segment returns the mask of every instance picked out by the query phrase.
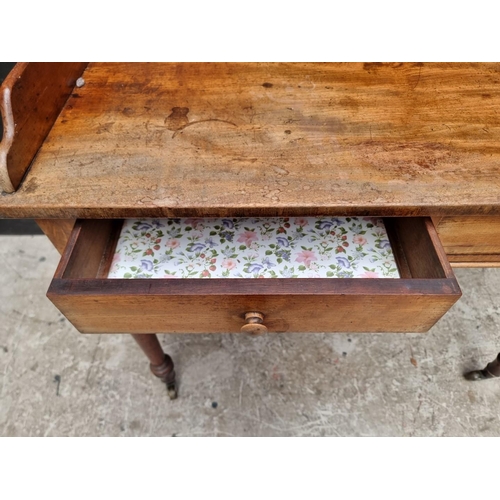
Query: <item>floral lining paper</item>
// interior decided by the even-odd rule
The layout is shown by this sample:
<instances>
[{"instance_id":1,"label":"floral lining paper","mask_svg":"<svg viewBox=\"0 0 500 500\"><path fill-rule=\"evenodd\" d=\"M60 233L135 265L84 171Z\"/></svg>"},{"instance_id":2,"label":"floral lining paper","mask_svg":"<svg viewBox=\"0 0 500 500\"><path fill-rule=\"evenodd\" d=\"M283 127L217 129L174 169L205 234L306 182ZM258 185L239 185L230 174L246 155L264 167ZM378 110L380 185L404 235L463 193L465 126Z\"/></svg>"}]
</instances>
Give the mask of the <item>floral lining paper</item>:
<instances>
[{"instance_id":1,"label":"floral lining paper","mask_svg":"<svg viewBox=\"0 0 500 500\"><path fill-rule=\"evenodd\" d=\"M329 278L400 278L385 227L381 219L370 217L275 217L277 218L131 219L125 221L118 241L108 278Z\"/></svg>"}]
</instances>

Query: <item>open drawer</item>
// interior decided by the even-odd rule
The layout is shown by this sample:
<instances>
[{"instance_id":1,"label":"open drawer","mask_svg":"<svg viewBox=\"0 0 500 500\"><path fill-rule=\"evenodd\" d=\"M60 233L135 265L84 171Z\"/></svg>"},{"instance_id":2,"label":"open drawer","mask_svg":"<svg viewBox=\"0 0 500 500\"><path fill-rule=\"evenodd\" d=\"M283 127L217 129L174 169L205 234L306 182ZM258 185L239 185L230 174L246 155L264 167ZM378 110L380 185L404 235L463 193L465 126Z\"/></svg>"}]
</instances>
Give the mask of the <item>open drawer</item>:
<instances>
[{"instance_id":1,"label":"open drawer","mask_svg":"<svg viewBox=\"0 0 500 500\"><path fill-rule=\"evenodd\" d=\"M230 268L237 266L225 261L225 277L193 276L186 279L156 279L150 274L137 274L138 266L131 266L132 271L120 277L113 273L113 258L123 238L124 220L78 220L74 228L48 292L47 296L81 333L212 333L239 332L246 320L254 325L262 323L271 332L425 332L459 299L461 292L430 218L384 218L377 223L385 230L390 245L396 277L376 277L369 267L357 277L336 277L332 270L352 267L352 257L344 255L341 246L348 247L350 235L339 239L340 233L323 231L326 223L315 217L317 227L332 240L339 241L337 266L332 265L323 277L308 277L307 273L294 277L281 277L275 273L271 279L252 279L267 276L256 274L250 266L244 267L248 277L228 276ZM205 253L222 241L218 225L218 241L209 245L205 239L203 248L194 246L192 237L187 248L182 248L182 238L173 234L177 242L152 241L160 254L172 254L173 246L181 253L206 257ZM300 245L301 256L291 259L296 268L308 271L312 266L314 250L305 243ZM252 245L252 228L245 227L232 241L243 249ZM139 258L150 256L151 252L133 246ZM184 277L163 269L161 277ZM154 239L145 227L136 229L145 237ZM359 248L366 238L359 237L351 243ZM189 231L196 230L196 222L184 222ZM162 220L163 224L179 223L179 219ZM270 244L272 257L276 258L276 247ZM240 260L238 256L227 254L226 259ZM288 229L282 228L283 234L273 238L286 236ZM144 269L151 272L151 264L144 264ZM329 246L327 240L316 243ZM258 326L252 332L266 330ZM272 265L281 260L282 252ZM393 265L385 262L387 269Z\"/></svg>"}]
</instances>

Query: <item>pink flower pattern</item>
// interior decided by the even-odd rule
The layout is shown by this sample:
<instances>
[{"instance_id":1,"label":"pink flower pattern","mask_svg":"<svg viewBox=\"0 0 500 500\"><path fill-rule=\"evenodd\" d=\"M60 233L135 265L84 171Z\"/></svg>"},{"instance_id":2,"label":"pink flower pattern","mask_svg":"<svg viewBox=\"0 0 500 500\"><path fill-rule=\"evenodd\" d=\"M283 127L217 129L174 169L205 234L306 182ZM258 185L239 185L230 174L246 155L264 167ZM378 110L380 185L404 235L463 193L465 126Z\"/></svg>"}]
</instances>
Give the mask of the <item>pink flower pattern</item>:
<instances>
[{"instance_id":1,"label":"pink flower pattern","mask_svg":"<svg viewBox=\"0 0 500 500\"><path fill-rule=\"evenodd\" d=\"M299 226L304 227L308 225L308 221L307 218L296 218L294 222L294 224Z\"/></svg>"},{"instance_id":2,"label":"pink flower pattern","mask_svg":"<svg viewBox=\"0 0 500 500\"><path fill-rule=\"evenodd\" d=\"M296 262L303 263L308 267L310 267L312 262L316 260L317 260L317 258L314 252L309 250L304 250L298 254L295 260Z\"/></svg>"},{"instance_id":3,"label":"pink flower pattern","mask_svg":"<svg viewBox=\"0 0 500 500\"><path fill-rule=\"evenodd\" d=\"M353 239L353 243L360 245L366 245L367 241L367 240L364 236L360 235L354 235Z\"/></svg>"},{"instance_id":4,"label":"pink flower pattern","mask_svg":"<svg viewBox=\"0 0 500 500\"><path fill-rule=\"evenodd\" d=\"M358 277L363 278L379 278L380 276L375 272L370 271L366 271Z\"/></svg>"},{"instance_id":5,"label":"pink flower pattern","mask_svg":"<svg viewBox=\"0 0 500 500\"><path fill-rule=\"evenodd\" d=\"M226 269L230 270L234 269L237 265L237 262L233 259L226 259L222 262L221 266Z\"/></svg>"},{"instance_id":6,"label":"pink flower pattern","mask_svg":"<svg viewBox=\"0 0 500 500\"><path fill-rule=\"evenodd\" d=\"M250 247L253 242L258 240L258 235L253 231L245 231L244 233L240 235L237 241L243 243L247 246Z\"/></svg>"},{"instance_id":7,"label":"pink flower pattern","mask_svg":"<svg viewBox=\"0 0 500 500\"><path fill-rule=\"evenodd\" d=\"M180 246L180 243L178 239L171 239L166 242L166 246L172 248L176 248Z\"/></svg>"},{"instance_id":8,"label":"pink flower pattern","mask_svg":"<svg viewBox=\"0 0 500 500\"><path fill-rule=\"evenodd\" d=\"M138 219L125 220L118 242L108 277L112 279L121 278L163 279L202 278L400 278L384 224L381 219L370 217L299 217L293 218L277 217L270 218Z\"/></svg>"}]
</instances>

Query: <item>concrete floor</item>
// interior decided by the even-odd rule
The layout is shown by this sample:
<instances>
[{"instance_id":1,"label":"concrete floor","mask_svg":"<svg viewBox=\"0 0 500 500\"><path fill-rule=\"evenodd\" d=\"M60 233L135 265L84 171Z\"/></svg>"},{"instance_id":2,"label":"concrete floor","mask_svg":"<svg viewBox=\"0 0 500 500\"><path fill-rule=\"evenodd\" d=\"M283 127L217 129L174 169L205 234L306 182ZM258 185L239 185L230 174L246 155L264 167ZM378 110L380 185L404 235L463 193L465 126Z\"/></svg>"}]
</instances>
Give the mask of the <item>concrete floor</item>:
<instances>
[{"instance_id":1,"label":"concrete floor","mask_svg":"<svg viewBox=\"0 0 500 500\"><path fill-rule=\"evenodd\" d=\"M470 383L461 378L464 370L483 367L495 357L500 347L500 269L465 269L455 271L465 295L428 334L284 334L253 338L237 335L160 335L163 347L174 359L180 385L179 400L169 401L163 385L149 373L148 362L133 340L128 335L80 335L44 296L59 259L58 254L43 236L0 236L0 255L3 266L0 278L0 436L360 436L500 436L500 379Z\"/></svg>"}]
</instances>

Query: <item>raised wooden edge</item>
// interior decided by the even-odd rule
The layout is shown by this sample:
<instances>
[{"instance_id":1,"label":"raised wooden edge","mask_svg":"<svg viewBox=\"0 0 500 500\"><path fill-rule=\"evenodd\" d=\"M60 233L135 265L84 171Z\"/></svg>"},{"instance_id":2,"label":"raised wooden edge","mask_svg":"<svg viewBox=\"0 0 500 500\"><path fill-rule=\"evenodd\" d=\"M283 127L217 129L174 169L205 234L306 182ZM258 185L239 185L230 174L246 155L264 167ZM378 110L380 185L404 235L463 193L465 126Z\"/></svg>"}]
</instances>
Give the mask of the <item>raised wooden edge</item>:
<instances>
[{"instance_id":1,"label":"raised wooden edge","mask_svg":"<svg viewBox=\"0 0 500 500\"><path fill-rule=\"evenodd\" d=\"M468 262L472 263L479 262L488 262L493 264L500 263L500 254L491 254L469 253L465 253L461 254L448 254L448 259L452 265L455 262Z\"/></svg>"},{"instance_id":2,"label":"raised wooden edge","mask_svg":"<svg viewBox=\"0 0 500 500\"><path fill-rule=\"evenodd\" d=\"M125 204L121 206L103 206L96 203L92 206L54 204L53 200L40 203L37 199L31 198L29 203L25 203L27 193L23 193L23 199L19 198L19 203L14 197L7 203L0 203L0 217L5 218L48 218L101 219L112 218L116 219L135 218L169 218L248 217L291 217L342 216L351 217L358 216L402 218L411 217L425 217L438 213L444 216L454 216L458 215L471 216L500 216L500 203L496 205L448 205L438 207L434 205L373 205L353 206L336 204L332 197L330 204L316 205L295 205L277 206L274 202L261 206L221 205L211 205L209 201L197 206L186 206L181 204L176 206L163 206L157 202L149 207L145 201L145 206L139 206L135 203Z\"/></svg>"},{"instance_id":3,"label":"raised wooden edge","mask_svg":"<svg viewBox=\"0 0 500 500\"><path fill-rule=\"evenodd\" d=\"M9 175L7 163L7 157L13 143L15 135L15 124L12 107L11 98L12 89L15 83L22 75L28 64L29 63L17 63L9 74L5 79L3 83L0 87L0 115L3 125L3 135L0 142L0 190L7 193L13 193L15 190Z\"/></svg>"},{"instance_id":4,"label":"raised wooden edge","mask_svg":"<svg viewBox=\"0 0 500 500\"><path fill-rule=\"evenodd\" d=\"M448 255L449 260L452 268L495 268L500 267L500 254L454 254L452 255Z\"/></svg>"},{"instance_id":5,"label":"raised wooden edge","mask_svg":"<svg viewBox=\"0 0 500 500\"><path fill-rule=\"evenodd\" d=\"M18 63L9 74L0 88L0 110L3 123L3 136L0 145L0 190L6 193L13 193L19 186L32 161L52 127L73 89L77 79L81 76L88 63Z\"/></svg>"},{"instance_id":6,"label":"raised wooden edge","mask_svg":"<svg viewBox=\"0 0 500 500\"><path fill-rule=\"evenodd\" d=\"M347 278L337 279L306 278L294 279L281 278L260 280L256 279L183 279L179 280L167 279L69 279L53 278L47 294L49 298L59 295L79 295L96 296L100 295L147 296L159 295L163 296L230 295L330 295L334 294L349 295L448 295L461 296L461 291L455 279L351 279Z\"/></svg>"}]
</instances>

